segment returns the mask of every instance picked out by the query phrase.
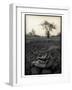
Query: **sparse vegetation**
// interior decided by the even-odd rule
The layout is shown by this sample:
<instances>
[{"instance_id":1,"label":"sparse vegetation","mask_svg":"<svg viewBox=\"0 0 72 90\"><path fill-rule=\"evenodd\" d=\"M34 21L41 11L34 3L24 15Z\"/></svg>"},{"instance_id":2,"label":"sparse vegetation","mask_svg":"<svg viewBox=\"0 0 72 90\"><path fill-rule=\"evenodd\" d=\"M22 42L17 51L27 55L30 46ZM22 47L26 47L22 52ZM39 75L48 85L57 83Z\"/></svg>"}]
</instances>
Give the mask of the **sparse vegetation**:
<instances>
[{"instance_id":1,"label":"sparse vegetation","mask_svg":"<svg viewBox=\"0 0 72 90\"><path fill-rule=\"evenodd\" d=\"M26 57L25 64L26 62L25 67L25 75L30 75L45 74L56 74L61 73L61 47L60 45L61 41L59 37L57 36L53 36L55 37L50 37L49 39L45 37L33 37L29 38L31 37L27 38L26 36L26 55L25 59Z\"/></svg>"}]
</instances>

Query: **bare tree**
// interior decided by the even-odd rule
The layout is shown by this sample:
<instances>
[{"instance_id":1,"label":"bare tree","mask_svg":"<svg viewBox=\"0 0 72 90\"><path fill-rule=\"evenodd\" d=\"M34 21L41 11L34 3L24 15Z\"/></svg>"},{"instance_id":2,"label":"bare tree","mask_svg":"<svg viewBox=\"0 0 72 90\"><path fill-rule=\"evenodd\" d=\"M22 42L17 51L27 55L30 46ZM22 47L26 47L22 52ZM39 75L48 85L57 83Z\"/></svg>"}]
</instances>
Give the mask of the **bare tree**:
<instances>
[{"instance_id":1,"label":"bare tree","mask_svg":"<svg viewBox=\"0 0 72 90\"><path fill-rule=\"evenodd\" d=\"M36 34L35 35L35 31L36 30L32 29L32 35L35 36Z\"/></svg>"},{"instance_id":2,"label":"bare tree","mask_svg":"<svg viewBox=\"0 0 72 90\"><path fill-rule=\"evenodd\" d=\"M46 34L49 39L50 36L50 31L52 31L52 29L56 29L55 25L52 24L47 21L43 21L45 22L41 24L44 29L46 29Z\"/></svg>"}]
</instances>

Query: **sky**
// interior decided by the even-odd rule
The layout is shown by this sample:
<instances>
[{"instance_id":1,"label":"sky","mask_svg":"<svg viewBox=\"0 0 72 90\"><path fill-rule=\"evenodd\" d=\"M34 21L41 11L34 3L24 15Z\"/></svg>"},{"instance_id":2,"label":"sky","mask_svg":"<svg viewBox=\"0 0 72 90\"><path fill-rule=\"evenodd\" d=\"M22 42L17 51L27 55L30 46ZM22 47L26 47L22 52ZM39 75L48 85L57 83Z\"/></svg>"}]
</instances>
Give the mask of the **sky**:
<instances>
[{"instance_id":1,"label":"sky","mask_svg":"<svg viewBox=\"0 0 72 90\"><path fill-rule=\"evenodd\" d=\"M46 30L40 25L43 23L45 22L43 21L48 21L50 23L54 24L56 27L56 29L53 29L50 33L51 36L58 35L56 34L60 33L61 29L61 24L60 26L61 22L60 24L61 20L61 17L57 16L48 16L47 14L47 16L33 15L26 15L26 34L27 34L33 30L31 29L34 29L36 34L42 36L46 36Z\"/></svg>"}]
</instances>

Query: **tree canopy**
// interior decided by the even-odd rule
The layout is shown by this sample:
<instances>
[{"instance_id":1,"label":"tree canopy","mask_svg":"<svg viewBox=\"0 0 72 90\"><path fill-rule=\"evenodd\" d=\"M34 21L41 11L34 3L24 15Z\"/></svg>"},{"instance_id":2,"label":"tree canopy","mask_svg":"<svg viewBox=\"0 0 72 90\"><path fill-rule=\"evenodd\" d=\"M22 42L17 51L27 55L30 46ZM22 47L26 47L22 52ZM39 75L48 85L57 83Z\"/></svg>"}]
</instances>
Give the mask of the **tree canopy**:
<instances>
[{"instance_id":1,"label":"tree canopy","mask_svg":"<svg viewBox=\"0 0 72 90\"><path fill-rule=\"evenodd\" d=\"M48 38L50 35L50 31L52 31L52 29L56 29L56 26L55 25L48 22L49 21L44 21L41 25L45 30L46 28L46 34Z\"/></svg>"}]
</instances>

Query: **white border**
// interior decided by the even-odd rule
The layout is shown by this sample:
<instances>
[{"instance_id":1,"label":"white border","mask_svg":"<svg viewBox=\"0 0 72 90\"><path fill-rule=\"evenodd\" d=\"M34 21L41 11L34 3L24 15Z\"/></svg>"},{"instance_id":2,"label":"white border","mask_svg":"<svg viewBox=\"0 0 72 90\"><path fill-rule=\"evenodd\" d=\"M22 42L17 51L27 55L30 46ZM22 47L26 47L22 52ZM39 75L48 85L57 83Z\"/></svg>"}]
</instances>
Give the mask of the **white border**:
<instances>
[{"instance_id":1,"label":"white border","mask_svg":"<svg viewBox=\"0 0 72 90\"><path fill-rule=\"evenodd\" d=\"M69 80L69 64L68 66L69 62L68 64L69 61L67 56L65 44L66 44L66 38L69 26L68 28L68 16L69 10L67 9L50 8L43 8L33 7L35 8L31 7L26 7L19 5L11 4L10 7L10 80L9 78L10 85L26 85L30 84L29 85L33 84L34 85L39 84L37 85L41 84L56 83L68 82ZM22 23L21 21L21 17L23 18L24 16L23 17L24 13L23 15L22 12L27 13L41 13L45 15L53 15L62 16L62 35L63 33L62 38L62 74L45 75L39 75L39 76L37 75L33 76L35 75L29 76L24 76L24 72L23 74L24 69L23 66L24 68L23 62L24 64L24 49L25 51L24 46L24 28L22 24L24 24L24 20L22 20Z\"/></svg>"}]
</instances>

